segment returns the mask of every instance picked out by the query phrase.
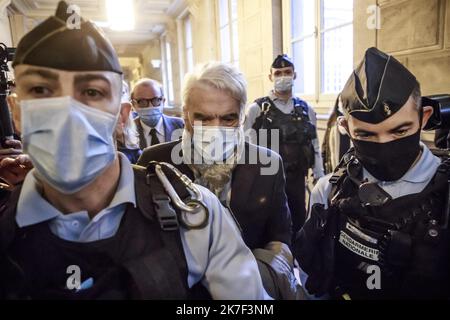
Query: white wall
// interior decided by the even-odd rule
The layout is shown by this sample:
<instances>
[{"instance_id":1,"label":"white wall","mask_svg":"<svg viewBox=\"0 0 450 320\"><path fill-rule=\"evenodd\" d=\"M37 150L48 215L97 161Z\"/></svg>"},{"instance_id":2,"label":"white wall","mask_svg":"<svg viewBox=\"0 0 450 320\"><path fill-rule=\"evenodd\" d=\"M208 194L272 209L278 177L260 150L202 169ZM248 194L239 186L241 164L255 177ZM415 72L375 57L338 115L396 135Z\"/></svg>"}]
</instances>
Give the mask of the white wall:
<instances>
[{"instance_id":1,"label":"white wall","mask_svg":"<svg viewBox=\"0 0 450 320\"><path fill-rule=\"evenodd\" d=\"M162 82L162 77L161 68L156 69L152 66L151 62L153 59L160 60L162 59L161 52L161 47L159 39L154 39L146 46L142 53L142 77L146 77Z\"/></svg>"},{"instance_id":2,"label":"white wall","mask_svg":"<svg viewBox=\"0 0 450 320\"><path fill-rule=\"evenodd\" d=\"M11 32L9 20L7 14L6 6L9 1L5 2L6 1L0 1L0 42L4 43L8 46L12 46Z\"/></svg>"}]
</instances>

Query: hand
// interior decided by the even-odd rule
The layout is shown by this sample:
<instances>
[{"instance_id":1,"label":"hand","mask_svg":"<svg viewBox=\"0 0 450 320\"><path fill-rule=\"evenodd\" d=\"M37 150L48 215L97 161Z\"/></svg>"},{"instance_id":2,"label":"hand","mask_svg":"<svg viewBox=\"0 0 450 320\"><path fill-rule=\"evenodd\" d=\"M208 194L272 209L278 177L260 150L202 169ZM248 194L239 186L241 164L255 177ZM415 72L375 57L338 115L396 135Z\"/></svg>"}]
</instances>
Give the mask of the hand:
<instances>
[{"instance_id":1,"label":"hand","mask_svg":"<svg viewBox=\"0 0 450 320\"><path fill-rule=\"evenodd\" d=\"M7 157L0 160L0 178L12 186L19 184L24 180L26 175L33 167L30 159L27 155L21 154L14 158L11 157Z\"/></svg>"},{"instance_id":2,"label":"hand","mask_svg":"<svg viewBox=\"0 0 450 320\"><path fill-rule=\"evenodd\" d=\"M0 161L5 158L15 158L20 155L22 154L22 144L19 140L15 140L13 139L11 140L6 140L5 139L4 144L7 148L0 148Z\"/></svg>"},{"instance_id":3,"label":"hand","mask_svg":"<svg viewBox=\"0 0 450 320\"><path fill-rule=\"evenodd\" d=\"M13 139L9 139L11 140L5 140L4 143L7 146L14 149L18 149L20 150L22 149L22 145L21 141Z\"/></svg>"}]
</instances>

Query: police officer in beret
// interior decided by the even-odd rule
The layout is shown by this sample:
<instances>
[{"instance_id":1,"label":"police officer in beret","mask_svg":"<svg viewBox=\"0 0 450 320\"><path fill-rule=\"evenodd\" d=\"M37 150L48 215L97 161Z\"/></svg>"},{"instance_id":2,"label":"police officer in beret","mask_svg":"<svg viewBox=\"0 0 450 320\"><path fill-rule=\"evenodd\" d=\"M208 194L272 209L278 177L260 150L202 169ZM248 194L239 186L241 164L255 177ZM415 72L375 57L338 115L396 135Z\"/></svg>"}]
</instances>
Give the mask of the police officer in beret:
<instances>
[{"instance_id":1,"label":"police officer in beret","mask_svg":"<svg viewBox=\"0 0 450 320\"><path fill-rule=\"evenodd\" d=\"M35 169L29 172L23 183L10 193L7 201L0 204L0 298L16 299L182 299L211 297L217 299L262 299L266 297L256 262L251 252L245 245L231 216L212 193L184 178L180 179L177 172L161 163L154 163L146 168L131 166L126 156L116 151L114 132L120 113L122 72L117 55L110 43L93 23L82 19L79 30L66 27L68 5L60 1L55 15L48 18L22 38L18 46L13 65L17 82L17 98L22 110L21 129L24 152L29 155Z\"/></svg>"},{"instance_id":2,"label":"police officer in beret","mask_svg":"<svg viewBox=\"0 0 450 320\"><path fill-rule=\"evenodd\" d=\"M425 126L433 111L431 106L422 105L420 86L415 76L393 57L371 47L366 52L363 60L351 75L341 93L341 98L344 114L338 121L351 138L354 147L349 150L333 173L320 179L312 192L309 218L297 236L294 251L303 272L302 278L310 294L325 297L350 299L449 298L449 250L448 225L449 214L448 199L449 177L448 160L434 155L420 139L421 129Z\"/></svg>"},{"instance_id":3,"label":"police officer in beret","mask_svg":"<svg viewBox=\"0 0 450 320\"><path fill-rule=\"evenodd\" d=\"M309 169L313 168L313 174L315 181L324 175L322 159L317 135L315 111L305 101L293 95L293 86L296 75L294 64L287 54L277 56L272 65L269 77L274 86L269 95L258 99L247 108L245 127L246 131L251 128L257 131L257 141L251 141L278 151L282 157L286 176L286 191L291 212L294 233L300 229L306 219L305 196L305 179ZM278 130L278 141L271 141L271 130ZM261 129L267 130L267 140L261 138Z\"/></svg>"}]
</instances>

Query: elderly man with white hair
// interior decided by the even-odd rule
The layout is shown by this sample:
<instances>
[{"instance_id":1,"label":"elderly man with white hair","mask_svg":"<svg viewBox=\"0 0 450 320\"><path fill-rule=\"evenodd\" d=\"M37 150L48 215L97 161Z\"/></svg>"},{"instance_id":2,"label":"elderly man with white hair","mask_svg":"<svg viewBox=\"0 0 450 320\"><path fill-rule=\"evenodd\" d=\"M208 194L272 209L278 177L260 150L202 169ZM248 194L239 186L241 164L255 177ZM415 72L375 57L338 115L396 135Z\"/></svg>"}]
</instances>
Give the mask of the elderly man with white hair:
<instances>
[{"instance_id":1,"label":"elderly man with white hair","mask_svg":"<svg viewBox=\"0 0 450 320\"><path fill-rule=\"evenodd\" d=\"M169 162L197 183L210 189L233 214L246 245L252 250L258 262L264 285L269 294L276 299L297 299L302 293L297 284L293 272L293 260L289 247L291 239L291 220L285 192L285 179L280 156L273 151L245 142L243 128L244 109L247 99L246 82L242 74L232 65L215 62L211 62L199 66L185 78L183 89L183 113L186 126L180 141L161 144L144 150L138 164L145 165L152 160Z\"/></svg>"}]
</instances>

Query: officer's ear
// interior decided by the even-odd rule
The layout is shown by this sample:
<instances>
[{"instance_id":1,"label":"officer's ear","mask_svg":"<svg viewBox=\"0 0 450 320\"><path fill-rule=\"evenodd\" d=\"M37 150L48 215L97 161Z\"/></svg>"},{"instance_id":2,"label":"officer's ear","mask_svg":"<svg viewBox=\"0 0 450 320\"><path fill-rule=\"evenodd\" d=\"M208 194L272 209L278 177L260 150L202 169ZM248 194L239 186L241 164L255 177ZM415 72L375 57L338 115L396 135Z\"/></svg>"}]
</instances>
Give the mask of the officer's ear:
<instances>
[{"instance_id":1,"label":"officer's ear","mask_svg":"<svg viewBox=\"0 0 450 320\"><path fill-rule=\"evenodd\" d=\"M294 72L294 76L293 79L296 80L297 76L297 74L298 73Z\"/></svg>"},{"instance_id":2,"label":"officer's ear","mask_svg":"<svg viewBox=\"0 0 450 320\"><path fill-rule=\"evenodd\" d=\"M268 76L269 79L272 83L273 81L272 71Z\"/></svg>"},{"instance_id":3,"label":"officer's ear","mask_svg":"<svg viewBox=\"0 0 450 320\"><path fill-rule=\"evenodd\" d=\"M428 121L432 115L434 111L433 107L431 106L423 106L422 113L422 129L425 127L428 122Z\"/></svg>"}]
</instances>

